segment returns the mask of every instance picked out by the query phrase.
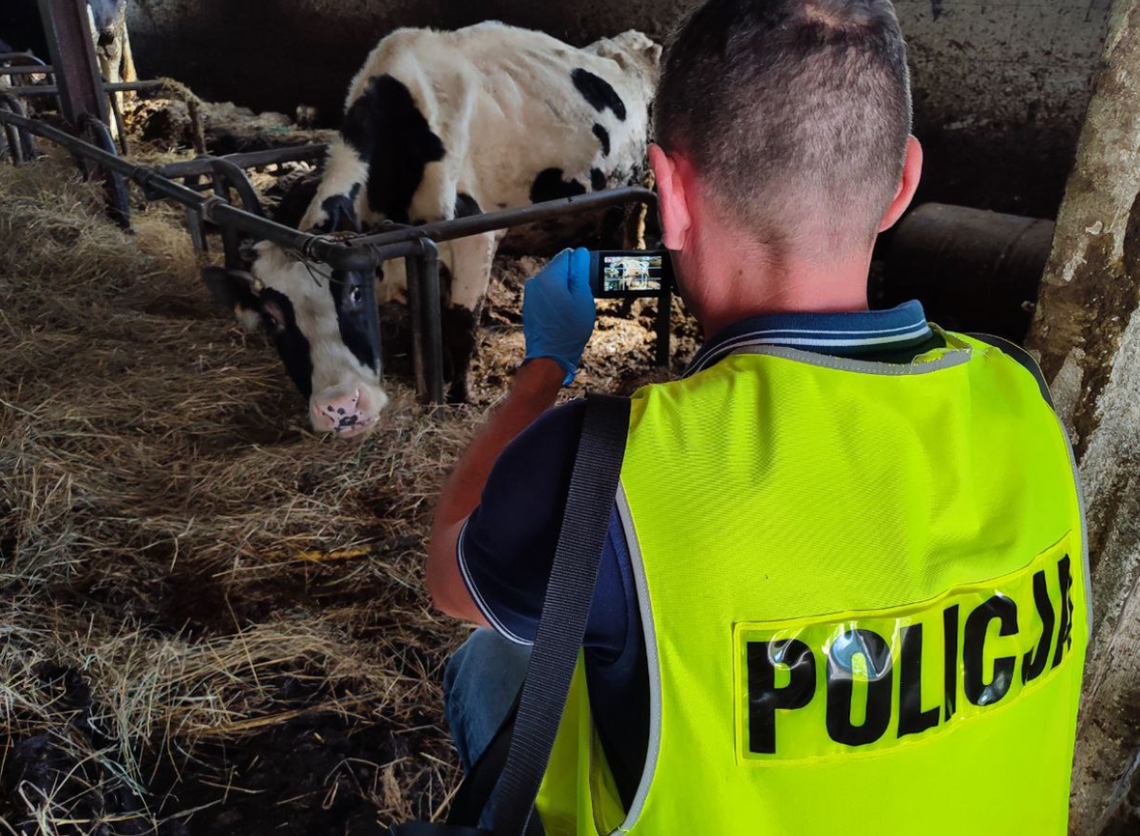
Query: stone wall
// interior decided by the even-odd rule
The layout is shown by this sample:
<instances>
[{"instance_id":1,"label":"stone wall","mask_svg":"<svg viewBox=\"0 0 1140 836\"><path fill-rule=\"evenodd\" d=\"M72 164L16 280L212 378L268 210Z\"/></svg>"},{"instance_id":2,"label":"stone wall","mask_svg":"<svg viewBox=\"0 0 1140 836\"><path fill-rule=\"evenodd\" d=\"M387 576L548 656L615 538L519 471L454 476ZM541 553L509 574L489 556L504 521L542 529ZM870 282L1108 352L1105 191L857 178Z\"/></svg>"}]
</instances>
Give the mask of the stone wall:
<instances>
[{"instance_id":1,"label":"stone wall","mask_svg":"<svg viewBox=\"0 0 1140 836\"><path fill-rule=\"evenodd\" d=\"M908 37L914 71L917 131L928 147L929 175L920 197L1026 214L1053 215L1059 203L1107 23L1109 0L897 0L898 13ZM375 42L398 26L458 27L490 18L543 30L577 45L633 27L664 40L692 0L543 0L275 0L131 0L130 25L141 76L169 75L186 82L208 98L290 113L300 102L317 106L324 124L336 124L347 83Z\"/></svg>"}]
</instances>

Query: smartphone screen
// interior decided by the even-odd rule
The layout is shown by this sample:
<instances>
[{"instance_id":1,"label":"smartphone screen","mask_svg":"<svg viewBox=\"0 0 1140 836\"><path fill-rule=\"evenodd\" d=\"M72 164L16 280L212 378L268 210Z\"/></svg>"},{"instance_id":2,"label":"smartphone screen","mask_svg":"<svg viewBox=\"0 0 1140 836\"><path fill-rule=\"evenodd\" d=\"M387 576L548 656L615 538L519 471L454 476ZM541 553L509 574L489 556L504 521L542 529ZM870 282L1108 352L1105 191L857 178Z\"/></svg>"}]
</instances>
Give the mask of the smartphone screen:
<instances>
[{"instance_id":1,"label":"smartphone screen","mask_svg":"<svg viewBox=\"0 0 1140 836\"><path fill-rule=\"evenodd\" d=\"M640 296L659 295L667 286L668 255L663 252L629 251L604 251L593 253L592 282L595 294L599 296Z\"/></svg>"}]
</instances>

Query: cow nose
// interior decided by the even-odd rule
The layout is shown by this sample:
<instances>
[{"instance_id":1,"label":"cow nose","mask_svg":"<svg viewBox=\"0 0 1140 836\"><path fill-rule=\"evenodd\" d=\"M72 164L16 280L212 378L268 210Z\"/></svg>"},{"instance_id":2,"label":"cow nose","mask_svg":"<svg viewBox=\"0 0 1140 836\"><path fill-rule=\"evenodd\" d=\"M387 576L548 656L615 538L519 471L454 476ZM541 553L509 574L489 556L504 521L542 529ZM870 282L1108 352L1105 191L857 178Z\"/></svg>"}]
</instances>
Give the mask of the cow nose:
<instances>
[{"instance_id":1,"label":"cow nose","mask_svg":"<svg viewBox=\"0 0 1140 836\"><path fill-rule=\"evenodd\" d=\"M338 432L346 432L356 428L366 420L366 407L362 402L360 390L356 389L346 394L316 401L312 406L312 410L317 428L325 431Z\"/></svg>"}]
</instances>

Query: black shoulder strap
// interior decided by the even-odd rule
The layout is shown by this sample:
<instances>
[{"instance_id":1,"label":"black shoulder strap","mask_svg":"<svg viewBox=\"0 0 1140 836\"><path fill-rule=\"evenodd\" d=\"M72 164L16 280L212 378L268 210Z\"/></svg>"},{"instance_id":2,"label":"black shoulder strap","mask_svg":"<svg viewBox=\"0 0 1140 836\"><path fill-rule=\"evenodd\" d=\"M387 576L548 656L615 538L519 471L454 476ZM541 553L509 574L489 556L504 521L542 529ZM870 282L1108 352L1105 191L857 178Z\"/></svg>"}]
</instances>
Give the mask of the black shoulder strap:
<instances>
[{"instance_id":1,"label":"black shoulder strap","mask_svg":"<svg viewBox=\"0 0 1140 836\"><path fill-rule=\"evenodd\" d=\"M968 333L967 336L983 341L1001 350L1023 366L1033 375L1037 382L1044 400L1053 408L1054 404L1047 382L1039 365L1028 351L1009 340L994 335L979 333Z\"/></svg>"},{"instance_id":2,"label":"black shoulder strap","mask_svg":"<svg viewBox=\"0 0 1140 836\"><path fill-rule=\"evenodd\" d=\"M494 836L523 836L532 813L535 800L551 754L585 632L606 532L615 500L628 432L630 400L593 394L588 398L581 440L571 477L568 498L536 639L520 699L506 765L497 789Z\"/></svg>"},{"instance_id":3,"label":"black shoulder strap","mask_svg":"<svg viewBox=\"0 0 1140 836\"><path fill-rule=\"evenodd\" d=\"M416 822L395 825L389 829L390 836L523 836L528 833L541 833L541 824L532 817L535 799L549 761L584 636L606 532L616 495L628 431L630 400L593 394L588 397L580 443L572 471L568 497L545 600L525 681L514 707L459 789L447 824ZM492 834L477 827L484 805L493 792L497 793Z\"/></svg>"}]
</instances>

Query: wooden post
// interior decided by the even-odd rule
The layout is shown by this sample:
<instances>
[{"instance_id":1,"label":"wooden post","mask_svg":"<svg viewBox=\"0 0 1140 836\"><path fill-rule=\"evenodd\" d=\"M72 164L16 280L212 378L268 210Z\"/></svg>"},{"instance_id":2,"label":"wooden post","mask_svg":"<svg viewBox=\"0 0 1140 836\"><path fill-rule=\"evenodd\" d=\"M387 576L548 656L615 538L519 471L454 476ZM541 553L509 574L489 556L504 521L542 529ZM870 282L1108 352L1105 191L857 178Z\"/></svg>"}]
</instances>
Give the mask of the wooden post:
<instances>
[{"instance_id":1,"label":"wooden post","mask_svg":"<svg viewBox=\"0 0 1140 836\"><path fill-rule=\"evenodd\" d=\"M1058 220L1029 347L1039 351L1059 409L1073 436L1085 492L1092 566L1094 635L1087 666L1074 767L1070 832L1076 836L1100 836L1131 789L1140 752L1140 312L1140 0L1115 0L1105 52Z\"/></svg>"},{"instance_id":2,"label":"wooden post","mask_svg":"<svg viewBox=\"0 0 1140 836\"><path fill-rule=\"evenodd\" d=\"M40 12L47 38L59 94L60 105L65 119L78 130L83 113L89 113L107 124L107 109L92 37L86 0L39 0Z\"/></svg>"}]
</instances>

